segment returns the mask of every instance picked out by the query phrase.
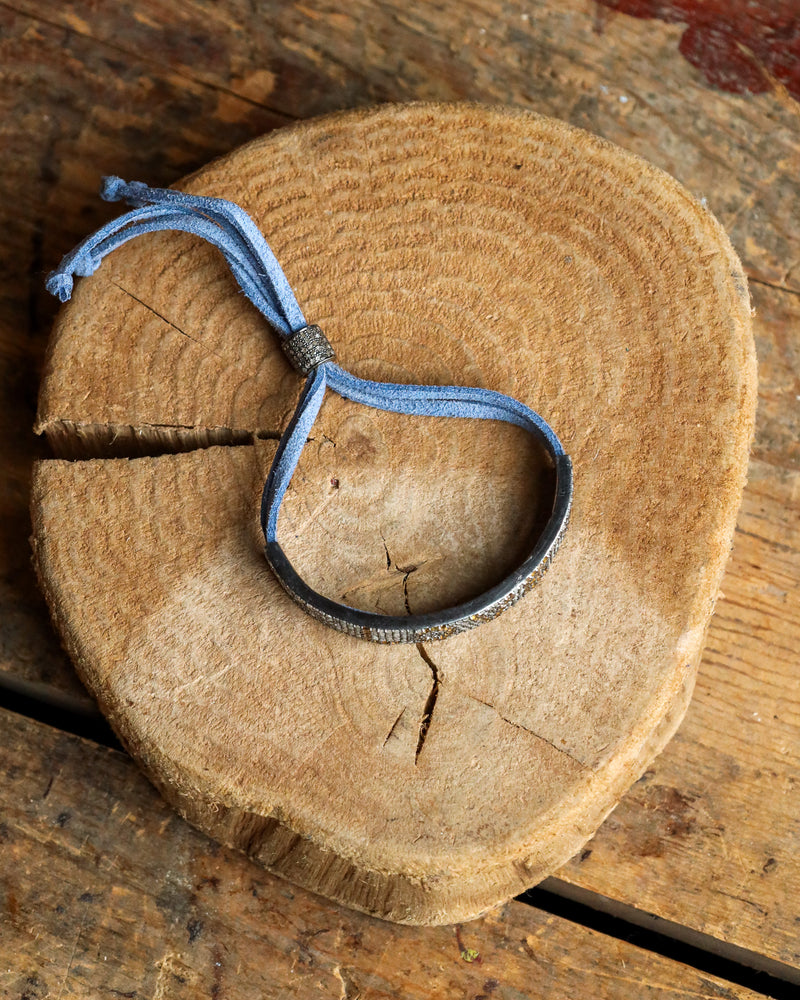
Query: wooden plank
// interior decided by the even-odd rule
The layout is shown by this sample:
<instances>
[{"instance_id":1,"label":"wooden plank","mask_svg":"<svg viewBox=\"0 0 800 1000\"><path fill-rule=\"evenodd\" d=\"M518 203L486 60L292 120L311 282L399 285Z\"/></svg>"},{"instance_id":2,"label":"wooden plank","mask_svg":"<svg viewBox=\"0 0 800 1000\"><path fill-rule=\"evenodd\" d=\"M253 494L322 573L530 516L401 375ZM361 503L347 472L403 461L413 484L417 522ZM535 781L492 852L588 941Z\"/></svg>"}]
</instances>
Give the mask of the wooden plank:
<instances>
[{"instance_id":1,"label":"wooden plank","mask_svg":"<svg viewBox=\"0 0 800 1000\"><path fill-rule=\"evenodd\" d=\"M728 0L723 4L710 4L700 0L613 0L598 0L610 10L648 19L656 17L665 22L682 24L685 28L680 40L679 51L693 65L702 71L710 85L735 94L758 93L783 88L795 99L800 99L800 35L791 30L796 22L797 10L791 0L777 3L766 0ZM598 11L598 25L611 15Z\"/></svg>"},{"instance_id":2,"label":"wooden plank","mask_svg":"<svg viewBox=\"0 0 800 1000\"><path fill-rule=\"evenodd\" d=\"M800 287L796 214L798 183L797 105L778 89L751 98L718 92L677 53L685 26L633 19L622 14L606 19L580 0L557 4L473 2L439 11L433 6L411 11L396 3L335 9L318 0L251 11L247 5L228 0L213 7L159 3L105 5L26 3L27 16L3 8L2 133L8 159L0 183L5 240L0 259L4 279L0 316L18 370L29 322L38 359L54 307L38 289L42 272L103 216L94 193L97 175L104 170L164 183L288 115L305 115L377 100L462 97L515 102L581 125L635 150L675 175L707 202L728 229L752 277L791 289ZM792 495L782 470L796 468L797 298L754 283L762 388L756 454L773 495L764 513L774 534L786 520L780 497ZM779 800L797 772L795 763L775 753L772 723L749 724L751 766L744 767L735 791L724 778L725 754L702 780L730 799L727 850L742 849L736 803ZM1 605L2 667L73 688L71 670L49 635L42 610L18 604L11 584ZM3 497L2 550L19 568L27 565L24 518L31 443L16 444L19 472ZM684 836L663 839L681 879L680 863L691 858L690 882L698 891L680 917L703 929L714 883L704 882L703 851L691 851L692 838L704 830L696 821ZM776 925L787 910L771 908L761 942L746 914L752 904L727 900L727 916L707 925L733 942L744 940L769 950L774 936L786 943L793 924ZM636 881L615 880L617 897L639 906L643 879L648 884L647 907L674 913L669 898L675 883L640 865ZM792 827L772 830L747 823L747 850L762 860L791 864ZM704 664L697 697L707 699L718 728L736 731L736 707L723 699L715 678L730 676L721 659L716 674ZM33 421L34 378L27 375L14 417L0 439L3 460ZM650 783L691 795L692 765L675 760L662 779L658 760ZM782 586L754 564L742 568L745 591ZM633 799L625 824L645 826L658 813ZM736 669L741 637L727 632L727 663ZM592 884L600 891L615 879L593 865ZM705 735L698 721L688 742L695 757ZM797 746L798 723L782 719L793 745ZM770 647L769 633L759 630L761 649ZM109 92L119 113L108 114ZM16 613L19 630L6 628ZM786 854L770 854L782 841ZM769 880L751 889L764 894ZM33 648L27 662L18 652Z\"/></svg>"},{"instance_id":3,"label":"wooden plank","mask_svg":"<svg viewBox=\"0 0 800 1000\"><path fill-rule=\"evenodd\" d=\"M4 863L0 877L0 992L4 996L38 998L62 996L161 998L335 997L366 1000L439 996L513 1000L551 996L624 1000L642 997L754 1000L756 993L515 902L470 925L421 929L392 925L336 907L265 873L240 855L222 849L181 821L164 805L127 757L2 711L0 718L0 816Z\"/></svg>"},{"instance_id":4,"label":"wooden plank","mask_svg":"<svg viewBox=\"0 0 800 1000\"><path fill-rule=\"evenodd\" d=\"M800 295L751 281L750 286L752 304L754 309L753 326L759 370L759 399L753 457L774 467L776 476L780 476L781 470L800 471L800 335Z\"/></svg>"},{"instance_id":5,"label":"wooden plank","mask_svg":"<svg viewBox=\"0 0 800 1000\"><path fill-rule=\"evenodd\" d=\"M557 4L541 0L474 0L457 6L373 4L368 0L354 0L345 11L323 0L265 5L229 0L212 11L196 0L176 7L163 0L91 6L83 0L14 0L13 7L28 14L38 26L45 21L69 30L69 45L96 41L95 51L159 78L166 66L190 89L225 95L224 107L265 107L296 118L360 104L415 99L464 99L521 104L587 128L646 156L705 198L726 227L751 274L774 283L800 289L800 252L792 228L800 158L796 103L781 85L742 100L709 85L707 75L678 53L686 24L639 19L577 0ZM166 148L176 140L165 124L171 111L168 102L150 128L158 131ZM152 149L152 141L139 121L135 136ZM736 0L734 8L746 7L754 21L753 5ZM744 28L738 28L745 47L750 40Z\"/></svg>"}]
</instances>

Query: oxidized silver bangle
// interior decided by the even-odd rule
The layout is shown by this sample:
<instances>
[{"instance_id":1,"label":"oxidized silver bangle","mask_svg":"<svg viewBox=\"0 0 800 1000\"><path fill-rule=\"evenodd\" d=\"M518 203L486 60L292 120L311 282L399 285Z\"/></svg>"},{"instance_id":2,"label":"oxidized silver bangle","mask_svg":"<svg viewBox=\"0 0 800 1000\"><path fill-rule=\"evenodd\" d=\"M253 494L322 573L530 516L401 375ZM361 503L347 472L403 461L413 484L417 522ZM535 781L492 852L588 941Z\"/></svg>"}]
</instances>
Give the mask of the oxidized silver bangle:
<instances>
[{"instance_id":1,"label":"oxidized silver bangle","mask_svg":"<svg viewBox=\"0 0 800 1000\"><path fill-rule=\"evenodd\" d=\"M572 464L567 454L556 455L548 448L555 465L556 475L556 489L552 512L543 532L529 555L516 570L499 583L476 598L439 612L401 616L384 615L356 609L330 600L309 587L295 570L277 541L268 541L265 552L269 565L289 596L313 618L345 634L379 643L417 643L447 638L475 627L494 618L515 603L539 582L549 566L562 541L569 521L573 492Z\"/></svg>"}]
</instances>

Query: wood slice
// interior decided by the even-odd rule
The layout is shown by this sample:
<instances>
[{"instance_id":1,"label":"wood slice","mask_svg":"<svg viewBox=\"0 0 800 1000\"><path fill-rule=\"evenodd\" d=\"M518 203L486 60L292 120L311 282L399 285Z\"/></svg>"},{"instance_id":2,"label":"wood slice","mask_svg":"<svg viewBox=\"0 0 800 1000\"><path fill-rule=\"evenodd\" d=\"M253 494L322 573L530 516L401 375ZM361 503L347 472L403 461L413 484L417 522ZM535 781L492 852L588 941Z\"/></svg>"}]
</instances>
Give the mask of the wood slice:
<instances>
[{"instance_id":1,"label":"wood slice","mask_svg":"<svg viewBox=\"0 0 800 1000\"><path fill-rule=\"evenodd\" d=\"M184 190L232 198L253 215L283 265L309 320L324 327L343 365L361 376L397 381L486 386L513 395L539 411L558 432L575 465L575 507L566 541L540 587L498 618L469 633L426 646L378 646L342 635L308 618L280 589L263 559L257 512L264 475L300 389L269 328L239 292L217 252L188 236L164 233L128 243L79 286L55 326L37 423L62 457L38 464L33 489L34 543L41 580L66 647L114 728L168 800L192 823L289 879L356 908L400 922L441 923L467 919L534 884L576 852L673 733L686 707L733 533L754 422L755 366L747 288L739 263L718 223L669 176L605 141L531 113L477 106L416 104L329 116L257 140L185 180ZM516 562L546 514L552 484L546 460L521 430L495 423L408 418L374 411L328 396L280 515L280 541L310 584L334 599L383 613L428 612L479 592Z\"/></svg>"}]
</instances>

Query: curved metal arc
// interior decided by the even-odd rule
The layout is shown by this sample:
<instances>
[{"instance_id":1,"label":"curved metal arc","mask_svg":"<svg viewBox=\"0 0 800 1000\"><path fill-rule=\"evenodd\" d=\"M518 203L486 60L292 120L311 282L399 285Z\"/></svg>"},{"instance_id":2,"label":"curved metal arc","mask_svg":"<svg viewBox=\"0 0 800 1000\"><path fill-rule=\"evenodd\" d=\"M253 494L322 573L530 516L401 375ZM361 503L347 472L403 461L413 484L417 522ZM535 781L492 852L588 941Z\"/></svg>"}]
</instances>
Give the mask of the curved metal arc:
<instances>
[{"instance_id":1,"label":"curved metal arc","mask_svg":"<svg viewBox=\"0 0 800 1000\"><path fill-rule=\"evenodd\" d=\"M486 390L473 390L460 387L410 386L364 382L365 392L359 389L360 380L332 364L324 364L309 375L300 403L281 441L262 497L262 524L266 540L265 553L270 566L288 595L313 618L345 634L380 643L415 642L438 640L472 628L499 615L540 581L559 547L569 522L573 493L572 464L552 429L538 414L509 397ZM397 412L504 420L524 427L541 442L553 460L556 471L556 488L552 512L532 551L512 573L480 596L442 611L408 616L390 616L360 610L324 597L309 586L296 571L277 540L277 513L305 442L306 435L317 414L326 384L350 398L369 406ZM501 415L507 403L513 404L513 416ZM305 404L314 413L311 422L303 412ZM446 405L436 414L432 413L432 404ZM401 393L413 390L406 398Z\"/></svg>"}]
</instances>

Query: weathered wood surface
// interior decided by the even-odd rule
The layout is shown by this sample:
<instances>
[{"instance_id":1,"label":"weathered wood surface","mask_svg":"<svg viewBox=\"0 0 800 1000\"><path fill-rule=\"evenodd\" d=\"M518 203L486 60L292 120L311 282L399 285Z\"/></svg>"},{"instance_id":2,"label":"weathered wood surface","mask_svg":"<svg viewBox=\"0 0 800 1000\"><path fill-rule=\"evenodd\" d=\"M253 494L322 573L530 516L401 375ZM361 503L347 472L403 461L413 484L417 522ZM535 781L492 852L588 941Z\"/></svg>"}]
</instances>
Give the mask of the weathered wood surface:
<instances>
[{"instance_id":1,"label":"weathered wood surface","mask_svg":"<svg viewBox=\"0 0 800 1000\"><path fill-rule=\"evenodd\" d=\"M2 8L2 136L8 154L0 180L4 226L0 311L3 351L2 461L8 477L2 485L3 611L0 622L4 670L79 691L68 663L49 632L29 569L24 511L31 456L36 374L22 363L40 357L54 308L40 289L44 271L108 212L95 198L99 174L110 171L163 184L290 116L303 116L377 100L410 98L510 100L590 129L640 153L676 176L708 204L728 230L751 278L761 382L756 454L767 482L786 483L799 465L797 415L797 336L800 245L797 238L798 114L790 93L769 81L761 96L733 96L715 88L677 52L686 26L635 19L575 0L564 3L483 3L411 12L396 5L335 10L320 3L256 8L226 2L213 22L206 7L157 3L105 6L30 3ZM708 872L706 851L721 838L697 807L683 830L670 793L624 803L626 828L655 831L659 849L638 866L635 882L614 881L604 868L616 863L612 850L595 850L582 865L581 877L657 913L780 958L794 926L784 884L796 885L797 829L782 810L797 777L797 761L773 748L798 746L797 716L780 714L781 727L757 706L762 722L747 723L748 760L733 789L724 773L726 752L707 755L702 806L713 815L728 813L725 849L732 860L745 845L757 871L778 858L784 878L758 878L742 865L743 900L718 895ZM758 608L756 630L764 657L764 688L782 675L772 668L772 632L792 651L798 642L797 536L782 503L797 494L770 486L771 500L752 500L761 526L776 538L757 550L742 535L729 576ZM754 624L728 631L716 675L704 661L692 710L680 735L696 758L705 738L701 717L715 717L726 740L744 724L754 691L727 687L734 700L723 701L716 678L741 670L739 646ZM690 794L693 780L674 745L655 765L650 786ZM730 4L758 31L776 5ZM747 823L747 844L739 836L740 802L764 823ZM766 570L780 551L789 569ZM756 51L745 33L738 54ZM686 893L676 902L676 874ZM731 860L725 878L737 880Z\"/></svg>"},{"instance_id":2,"label":"weathered wood surface","mask_svg":"<svg viewBox=\"0 0 800 1000\"><path fill-rule=\"evenodd\" d=\"M709 0L699 3L694 0L599 0L606 9L646 19L658 18L663 21L680 25L682 33L678 47L681 54L702 73L711 86L736 94L755 94L778 90L800 101L800 34L797 30L797 6L792 0ZM597 22L600 31L608 13L598 9Z\"/></svg>"},{"instance_id":3,"label":"weathered wood surface","mask_svg":"<svg viewBox=\"0 0 800 1000\"><path fill-rule=\"evenodd\" d=\"M45 8L32 18L7 6L0 7L0 138L7 167L0 178L0 196L4 232L0 257L0 459L4 474L0 492L0 602L0 669L28 682L49 684L80 702L89 703L52 631L43 627L47 614L30 565L27 509L31 462L42 451L31 431L41 361L55 305L41 287L47 269L80 235L112 213L95 196L99 174L116 171L169 181L244 140L287 122L287 117L235 98L226 112L223 93L167 69L152 76L150 63L132 59L114 47L99 46L70 28L49 23ZM118 155L126 149L124 167ZM65 199L73 206L65 212Z\"/></svg>"},{"instance_id":4,"label":"weathered wood surface","mask_svg":"<svg viewBox=\"0 0 800 1000\"><path fill-rule=\"evenodd\" d=\"M446 10L431 6L375 8L368 0L357 0L344 11L329 3L252 4L237 0L213 7L189 3L176 8L161 0L96 7L80 2L17 0L3 9L24 43L9 64L28 73L35 57L36 75L22 101L44 128L37 166L41 170L49 149L62 154L79 147L86 155L70 163L70 171L40 178L38 189L54 193L66 182L72 192L90 194L100 173L123 161L150 177L175 178L216 151L226 151L280 118L304 118L340 108L386 101L475 99L517 104L564 119L642 153L705 198L730 234L753 277L800 289L799 253L792 227L796 195L797 103L773 80L765 93L734 97L708 85L704 75L677 54L684 25L638 20L580 0L557 4L477 0ZM57 80L70 102L54 102L45 122L35 88ZM729 6L744 14L755 30L769 18L772 4L737 1ZM62 239L74 224L67 214L47 242ZM61 48L66 41L76 60L68 76ZM107 112L109 87L115 99L116 114ZM796 22L789 5L787 38ZM742 27L740 45L751 41Z\"/></svg>"},{"instance_id":5,"label":"weathered wood surface","mask_svg":"<svg viewBox=\"0 0 800 1000\"><path fill-rule=\"evenodd\" d=\"M0 711L0 838L3 860L0 881L0 995L14 1000L65 997L125 997L129 1000L277 997L383 1000L438 996L514 1000L551 997L604 1000L639 1000L644 995L662 1000L754 1000L754 993L519 903L511 903L473 925L421 929L400 927L342 909L270 875L191 829L170 810L127 757Z\"/></svg>"}]
</instances>

